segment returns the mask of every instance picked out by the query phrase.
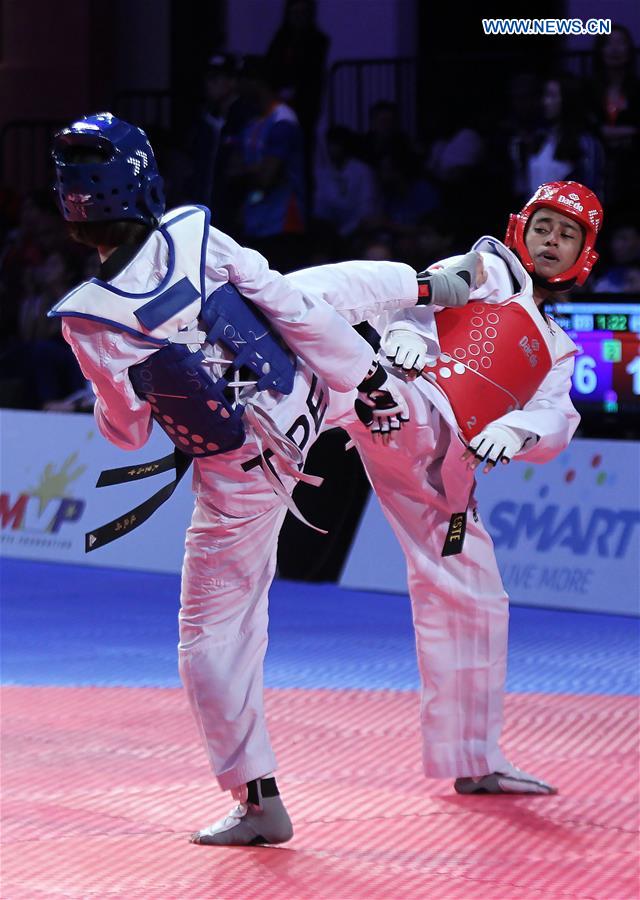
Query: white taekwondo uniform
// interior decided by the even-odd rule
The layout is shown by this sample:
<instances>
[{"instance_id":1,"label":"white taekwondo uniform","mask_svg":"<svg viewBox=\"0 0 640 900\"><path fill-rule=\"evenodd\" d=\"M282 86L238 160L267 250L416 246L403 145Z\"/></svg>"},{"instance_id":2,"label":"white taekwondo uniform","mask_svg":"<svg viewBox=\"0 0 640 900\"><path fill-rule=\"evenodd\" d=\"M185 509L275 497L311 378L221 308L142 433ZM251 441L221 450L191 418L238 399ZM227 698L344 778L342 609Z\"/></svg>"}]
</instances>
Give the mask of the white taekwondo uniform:
<instances>
[{"instance_id":1,"label":"white taekwondo uniform","mask_svg":"<svg viewBox=\"0 0 640 900\"><path fill-rule=\"evenodd\" d=\"M466 411L475 403L480 414L488 401L488 391L494 362L511 393L518 394L518 379L526 381L537 361L531 350L531 343L541 358L547 350L548 371L529 400L494 420L537 436L515 458L543 464L566 448L580 420L568 397L576 347L557 325L544 317L533 302L532 281L514 254L494 238L481 238L472 248L481 252L488 277L486 283L472 292L467 307L447 310L427 306L383 315L372 322L383 336L395 328L409 329L423 336L434 359L425 371L430 375L400 385L410 412L410 421L393 437L393 451L373 441L370 432L349 413L337 422L347 429L360 454L369 478L406 557L422 689L421 706L424 770L429 777L479 776L506 767L499 741L502 724L508 624L508 600L500 577L491 540L479 516L473 496L475 475L461 458L465 449L454 407L460 402ZM464 317L471 330L464 346L447 346L450 355L443 354L438 329L439 317ZM441 556L452 515L469 509L462 553ZM315 269L286 276L299 289L310 289ZM507 341L499 342L495 326L507 327L509 303L518 305ZM461 258L455 256L437 265L450 266ZM495 360L496 347L507 360ZM524 340L522 327L535 337Z\"/></svg>"},{"instance_id":2,"label":"white taekwondo uniform","mask_svg":"<svg viewBox=\"0 0 640 900\"><path fill-rule=\"evenodd\" d=\"M119 448L134 450L144 446L152 426L150 404L136 395L126 371L158 349L147 341L193 327L202 299L229 282L258 307L297 358L293 389L289 395L244 388L241 399L268 414L282 434L289 430L304 458L316 435L331 424L325 410L329 405L333 416L351 418L356 386L365 378L375 354L349 324L376 318L383 309L396 310L416 304L418 289L414 270L407 265L382 262L346 263L323 267L310 290L302 290L271 269L264 258L208 225L208 211L189 207L171 211L128 263L107 284L96 279L79 286L55 306L51 314L63 317L63 331L96 395L95 416L100 432ZM246 440L238 450L194 460L195 509L186 539L181 596L179 662L181 675L217 781L225 791L276 769L263 710L263 660L267 645L268 591L275 571L277 538L287 507L274 492L260 464L262 444L250 428ZM142 327L134 312L169 290L181 290L190 301L154 331ZM277 453L270 460L289 492L296 484L295 474L281 467Z\"/></svg>"}]
</instances>

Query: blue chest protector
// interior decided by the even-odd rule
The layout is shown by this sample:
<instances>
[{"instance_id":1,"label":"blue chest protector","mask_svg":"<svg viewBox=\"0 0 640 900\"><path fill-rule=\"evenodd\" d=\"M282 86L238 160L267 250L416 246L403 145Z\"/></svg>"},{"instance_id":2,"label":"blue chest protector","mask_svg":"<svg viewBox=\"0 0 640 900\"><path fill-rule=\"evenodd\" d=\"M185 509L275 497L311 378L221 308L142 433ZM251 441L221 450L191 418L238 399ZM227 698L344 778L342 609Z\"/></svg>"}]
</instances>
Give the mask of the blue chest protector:
<instances>
[{"instance_id":1,"label":"blue chest protector","mask_svg":"<svg viewBox=\"0 0 640 900\"><path fill-rule=\"evenodd\" d=\"M286 350L264 316L230 284L225 284L213 292L203 303L198 323L207 340L202 349L191 349L194 345L172 342L128 370L136 394L150 403L153 416L178 448L188 455L201 457L225 452L239 448L245 440L244 407L239 398L239 387L255 383L257 390L274 390L286 395L292 392L295 369L295 358ZM224 348L224 358L208 353L214 345ZM219 377L214 376L213 368L224 369Z\"/></svg>"},{"instance_id":2,"label":"blue chest protector","mask_svg":"<svg viewBox=\"0 0 640 900\"><path fill-rule=\"evenodd\" d=\"M285 395L292 392L296 367L295 360L264 316L228 282L206 296L205 263L209 239L209 211L202 207L186 207L171 211L139 252L150 275L164 240L168 263L157 287L139 293L140 265L131 278L128 266L108 283L94 278L69 293L48 314L52 317L75 317L97 321L130 334L156 349L141 363L129 367L128 373L136 394L149 402L153 416L179 450L161 459L139 466L127 466L102 472L97 487L129 482L175 469L176 478L134 509L86 535L86 552L94 550L137 528L171 495L193 459L231 451L240 447L245 439L244 406L240 401L240 389L251 384L258 390L273 390ZM128 289L131 282L139 291Z\"/></svg>"},{"instance_id":3,"label":"blue chest protector","mask_svg":"<svg viewBox=\"0 0 640 900\"><path fill-rule=\"evenodd\" d=\"M78 317L101 322L132 335L157 348L146 360L127 369L136 394L149 402L153 416L179 450L194 458L236 450L245 440L244 407L240 400L240 388L253 384L257 390L274 390L284 395L292 392L296 362L264 315L230 283L223 284L207 296L205 273L207 253L210 247L209 211L203 207L190 206L171 211L132 261L108 283L94 277L63 298L48 314L55 317ZM150 290L140 292L140 272L151 274L166 251L166 265L159 284Z\"/></svg>"}]
</instances>

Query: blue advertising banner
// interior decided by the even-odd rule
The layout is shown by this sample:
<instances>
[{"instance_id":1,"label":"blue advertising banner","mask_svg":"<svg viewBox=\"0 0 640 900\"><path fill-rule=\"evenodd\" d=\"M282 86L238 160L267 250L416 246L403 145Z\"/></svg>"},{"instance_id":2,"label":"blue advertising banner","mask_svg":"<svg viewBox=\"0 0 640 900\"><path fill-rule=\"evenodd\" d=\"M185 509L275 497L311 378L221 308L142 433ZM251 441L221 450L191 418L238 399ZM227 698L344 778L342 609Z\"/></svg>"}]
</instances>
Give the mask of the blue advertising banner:
<instances>
[{"instance_id":1,"label":"blue advertising banner","mask_svg":"<svg viewBox=\"0 0 640 900\"><path fill-rule=\"evenodd\" d=\"M556 460L543 466L517 462L478 478L477 496L480 514L494 542L503 579L512 602L525 605L639 615L640 604L640 443L577 439ZM391 530L383 516L375 496L370 498L340 580L343 586L363 589L407 592L405 561ZM377 565L371 566L372 551Z\"/></svg>"}]
</instances>

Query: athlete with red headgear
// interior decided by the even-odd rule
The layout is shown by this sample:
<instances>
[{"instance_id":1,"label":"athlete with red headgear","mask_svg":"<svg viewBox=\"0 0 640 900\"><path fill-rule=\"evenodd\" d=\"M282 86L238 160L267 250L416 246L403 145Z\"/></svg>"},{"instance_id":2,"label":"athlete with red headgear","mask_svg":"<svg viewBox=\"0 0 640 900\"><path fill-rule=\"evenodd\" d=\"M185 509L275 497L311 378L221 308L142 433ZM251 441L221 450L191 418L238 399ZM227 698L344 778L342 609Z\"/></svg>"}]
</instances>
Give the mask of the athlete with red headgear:
<instances>
[{"instance_id":1,"label":"athlete with red headgear","mask_svg":"<svg viewBox=\"0 0 640 900\"><path fill-rule=\"evenodd\" d=\"M483 236L472 248L481 255L486 275L470 293L469 303L456 309L443 309L436 303L383 316L374 323L383 336L382 348L405 378L403 393L411 422L394 436L395 455L390 459L358 423L342 422L354 441L386 515L406 555L422 690L421 718L425 775L432 777L453 777L458 793L556 793L549 784L512 766L505 758L499 746L507 652L508 600L499 574L492 542L477 512L474 492L476 467L482 465L486 472L515 458L543 464L566 448L580 420L568 397L577 348L563 331L539 310L550 294L583 284L597 258L593 247L602 223L602 207L589 188L571 181L543 184L519 214L511 217L505 243ZM419 275L423 302L431 296L433 275L459 263L459 256L438 263ZM300 288L305 272L286 276Z\"/></svg>"}]
</instances>

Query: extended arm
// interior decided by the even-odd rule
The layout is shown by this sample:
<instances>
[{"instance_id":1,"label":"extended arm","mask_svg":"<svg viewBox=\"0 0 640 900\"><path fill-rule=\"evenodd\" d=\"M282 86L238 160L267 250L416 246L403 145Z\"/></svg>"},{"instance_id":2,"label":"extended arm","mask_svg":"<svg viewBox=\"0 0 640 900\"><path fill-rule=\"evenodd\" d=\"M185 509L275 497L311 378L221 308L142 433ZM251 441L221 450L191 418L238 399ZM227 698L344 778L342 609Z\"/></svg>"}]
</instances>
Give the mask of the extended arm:
<instances>
[{"instance_id":1,"label":"extended arm","mask_svg":"<svg viewBox=\"0 0 640 900\"><path fill-rule=\"evenodd\" d=\"M400 311L389 317L383 341L383 349L392 363L414 377L421 372L429 358L439 354L436 313L443 308L461 307L474 298L486 300L504 288L504 275L507 269L503 262L487 254L472 251L463 256L453 257L438 263L418 274L420 298L419 303L414 309Z\"/></svg>"},{"instance_id":2,"label":"extended arm","mask_svg":"<svg viewBox=\"0 0 640 900\"><path fill-rule=\"evenodd\" d=\"M213 229L207 256L207 272L214 281L227 280L234 284L242 294L264 312L289 347L298 355L335 390L345 392L353 389L366 377L373 359L372 349L337 311L316 292L302 291L281 274L269 269L267 261L258 252L240 246L229 237ZM412 303L416 300L418 287L414 285L414 297Z\"/></svg>"}]
</instances>

